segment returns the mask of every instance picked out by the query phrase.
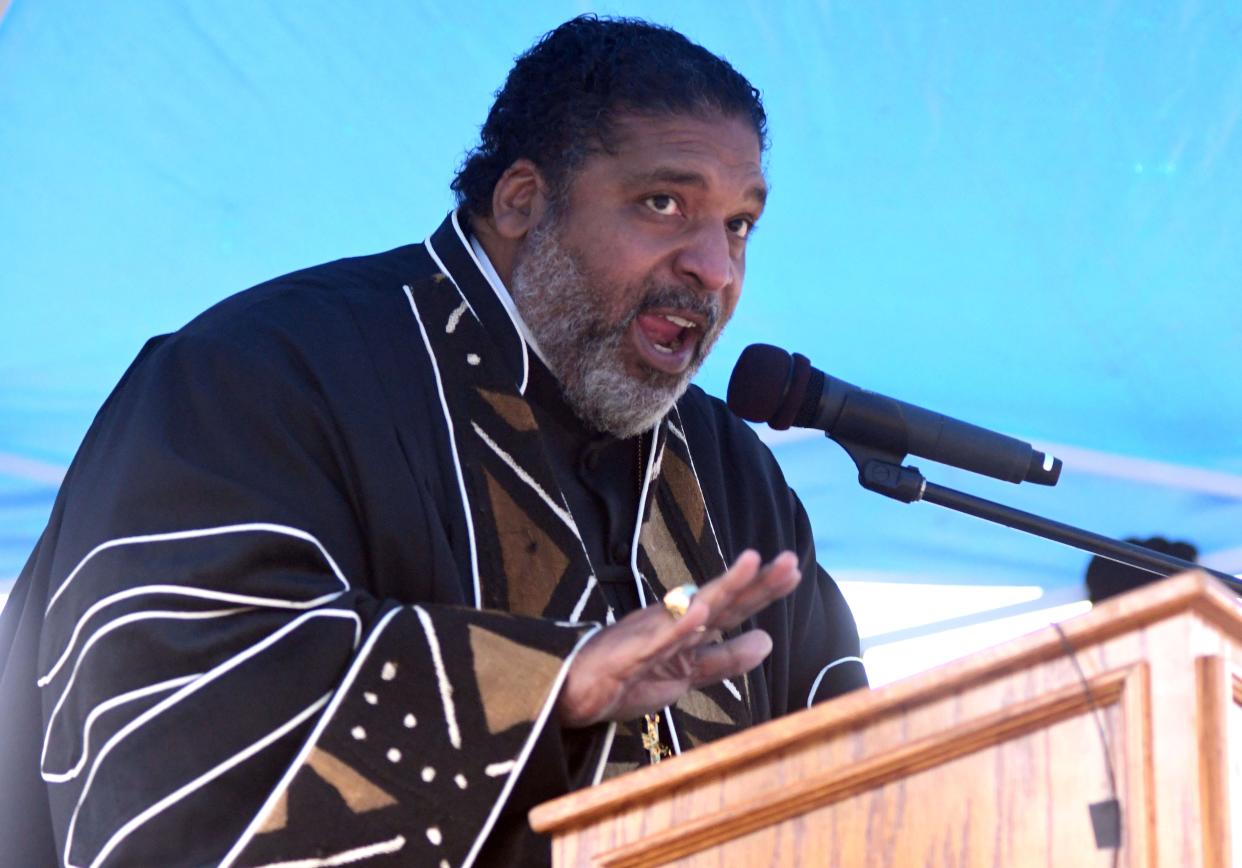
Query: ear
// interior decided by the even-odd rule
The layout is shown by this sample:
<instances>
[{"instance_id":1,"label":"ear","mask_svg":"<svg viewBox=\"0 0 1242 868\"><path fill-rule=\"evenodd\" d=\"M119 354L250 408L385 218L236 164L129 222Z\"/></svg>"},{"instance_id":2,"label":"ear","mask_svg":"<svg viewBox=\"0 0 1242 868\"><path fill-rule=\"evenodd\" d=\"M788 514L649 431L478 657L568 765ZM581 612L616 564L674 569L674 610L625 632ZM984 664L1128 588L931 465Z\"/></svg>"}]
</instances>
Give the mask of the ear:
<instances>
[{"instance_id":1,"label":"ear","mask_svg":"<svg viewBox=\"0 0 1242 868\"><path fill-rule=\"evenodd\" d=\"M523 158L516 161L507 168L493 188L491 221L499 235L508 240L520 240L539 223L550 204L549 186L537 166L528 159Z\"/></svg>"}]
</instances>

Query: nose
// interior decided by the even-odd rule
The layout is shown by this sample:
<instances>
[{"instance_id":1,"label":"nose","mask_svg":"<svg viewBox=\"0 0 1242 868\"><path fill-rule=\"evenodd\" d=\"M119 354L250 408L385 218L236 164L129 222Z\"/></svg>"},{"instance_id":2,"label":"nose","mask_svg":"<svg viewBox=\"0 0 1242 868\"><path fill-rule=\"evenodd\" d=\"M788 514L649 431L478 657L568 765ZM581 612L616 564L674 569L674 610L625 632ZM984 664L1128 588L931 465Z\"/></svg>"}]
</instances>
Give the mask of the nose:
<instances>
[{"instance_id":1,"label":"nose","mask_svg":"<svg viewBox=\"0 0 1242 868\"><path fill-rule=\"evenodd\" d=\"M675 268L679 276L686 278L702 291L714 294L722 294L735 280L735 265L726 226L718 225L701 225L687 238L685 244L679 249L675 263Z\"/></svg>"}]
</instances>

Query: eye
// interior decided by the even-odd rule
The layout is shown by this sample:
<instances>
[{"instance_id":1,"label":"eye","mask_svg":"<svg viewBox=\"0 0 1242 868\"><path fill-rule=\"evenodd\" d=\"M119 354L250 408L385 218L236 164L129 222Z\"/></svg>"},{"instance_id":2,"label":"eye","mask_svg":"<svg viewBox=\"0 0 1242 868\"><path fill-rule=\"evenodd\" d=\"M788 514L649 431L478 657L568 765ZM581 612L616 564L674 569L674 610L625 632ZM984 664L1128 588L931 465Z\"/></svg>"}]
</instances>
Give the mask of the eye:
<instances>
[{"instance_id":1,"label":"eye","mask_svg":"<svg viewBox=\"0 0 1242 868\"><path fill-rule=\"evenodd\" d=\"M679 211L679 207L677 201L673 196L666 194L658 194L647 197L643 203L652 210L659 214L667 216L675 216Z\"/></svg>"},{"instance_id":2,"label":"eye","mask_svg":"<svg viewBox=\"0 0 1242 868\"><path fill-rule=\"evenodd\" d=\"M744 240L748 238L755 228L755 224L754 220L744 217L739 217L728 221L727 226L729 230L737 237Z\"/></svg>"}]
</instances>

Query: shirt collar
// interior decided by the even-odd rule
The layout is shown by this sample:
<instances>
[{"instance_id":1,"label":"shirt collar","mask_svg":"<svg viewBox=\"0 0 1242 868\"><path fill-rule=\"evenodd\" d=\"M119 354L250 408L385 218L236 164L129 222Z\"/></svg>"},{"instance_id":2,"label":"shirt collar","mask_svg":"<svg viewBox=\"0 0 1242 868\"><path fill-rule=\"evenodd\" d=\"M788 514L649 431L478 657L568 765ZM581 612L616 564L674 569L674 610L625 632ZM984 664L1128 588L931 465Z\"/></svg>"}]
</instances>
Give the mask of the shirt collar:
<instances>
[{"instance_id":1,"label":"shirt collar","mask_svg":"<svg viewBox=\"0 0 1242 868\"><path fill-rule=\"evenodd\" d=\"M479 269L487 280L493 291L510 316L516 328L525 342L546 365L546 360L535 339L517 308L514 300L477 237L471 233L468 239L478 261Z\"/></svg>"}]
</instances>

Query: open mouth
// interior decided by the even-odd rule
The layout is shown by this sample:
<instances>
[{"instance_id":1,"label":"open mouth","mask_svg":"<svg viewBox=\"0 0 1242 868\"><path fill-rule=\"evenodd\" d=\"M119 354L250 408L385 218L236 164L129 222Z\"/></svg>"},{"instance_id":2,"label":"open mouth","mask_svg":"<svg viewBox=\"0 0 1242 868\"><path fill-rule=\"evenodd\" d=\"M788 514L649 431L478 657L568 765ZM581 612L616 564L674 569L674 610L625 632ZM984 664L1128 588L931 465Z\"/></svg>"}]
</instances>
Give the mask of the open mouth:
<instances>
[{"instance_id":1,"label":"open mouth","mask_svg":"<svg viewBox=\"0 0 1242 868\"><path fill-rule=\"evenodd\" d=\"M651 366L669 373L680 373L690 364L703 333L702 324L681 313L660 311L640 314L635 320L636 342L643 358Z\"/></svg>"}]
</instances>

